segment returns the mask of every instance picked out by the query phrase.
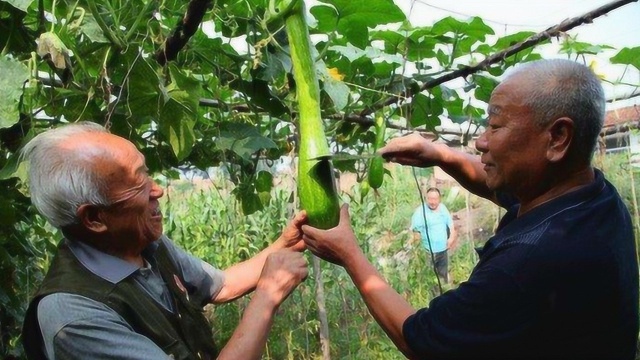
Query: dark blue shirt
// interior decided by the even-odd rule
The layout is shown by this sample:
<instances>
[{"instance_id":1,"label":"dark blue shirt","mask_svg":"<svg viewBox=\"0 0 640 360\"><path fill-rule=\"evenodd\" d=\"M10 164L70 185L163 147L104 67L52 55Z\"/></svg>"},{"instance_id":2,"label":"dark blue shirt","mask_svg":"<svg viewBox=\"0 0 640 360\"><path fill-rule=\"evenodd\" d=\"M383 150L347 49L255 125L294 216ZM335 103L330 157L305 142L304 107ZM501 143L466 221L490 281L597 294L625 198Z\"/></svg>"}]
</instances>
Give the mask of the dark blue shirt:
<instances>
[{"instance_id":1,"label":"dark blue shirt","mask_svg":"<svg viewBox=\"0 0 640 360\"><path fill-rule=\"evenodd\" d=\"M510 205L495 234L479 252L480 258L469 279L456 289L447 292L407 319L403 327L404 337L412 350L424 359L635 359L638 330L638 269L632 224L629 213L614 187L596 169L596 178L593 183L545 203L517 218L519 204Z\"/></svg>"}]
</instances>

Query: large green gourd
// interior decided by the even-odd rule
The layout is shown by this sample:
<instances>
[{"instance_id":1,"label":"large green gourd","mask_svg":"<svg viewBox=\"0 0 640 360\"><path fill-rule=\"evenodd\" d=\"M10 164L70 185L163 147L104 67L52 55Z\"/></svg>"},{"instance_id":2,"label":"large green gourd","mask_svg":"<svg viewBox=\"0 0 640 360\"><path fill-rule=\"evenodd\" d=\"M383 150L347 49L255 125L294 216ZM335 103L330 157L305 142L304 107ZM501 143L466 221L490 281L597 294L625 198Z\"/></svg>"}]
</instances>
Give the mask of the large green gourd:
<instances>
[{"instance_id":1,"label":"large green gourd","mask_svg":"<svg viewBox=\"0 0 640 360\"><path fill-rule=\"evenodd\" d=\"M336 189L334 171L330 158L316 159L320 156L330 155L321 115L319 86L311 51L311 45L305 15L305 9L303 0L295 0L291 10L285 17L286 30L288 35L299 110L299 133L300 139L298 173L298 192L301 208L307 212L310 225L327 230L337 225L339 221L339 200Z\"/></svg>"}]
</instances>

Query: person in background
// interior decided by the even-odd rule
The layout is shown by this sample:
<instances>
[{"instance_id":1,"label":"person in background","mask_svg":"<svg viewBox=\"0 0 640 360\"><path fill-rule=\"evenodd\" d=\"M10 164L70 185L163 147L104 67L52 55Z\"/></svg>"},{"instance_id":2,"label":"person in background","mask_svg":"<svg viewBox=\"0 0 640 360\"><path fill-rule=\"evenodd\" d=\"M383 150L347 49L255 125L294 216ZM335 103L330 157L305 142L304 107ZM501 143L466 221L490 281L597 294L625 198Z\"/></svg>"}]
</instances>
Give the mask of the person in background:
<instances>
[{"instance_id":1,"label":"person in background","mask_svg":"<svg viewBox=\"0 0 640 360\"><path fill-rule=\"evenodd\" d=\"M222 271L188 254L163 235L162 214L159 203L164 190L149 176L144 157L130 141L109 133L100 125L87 122L65 125L38 135L25 146L23 154L30 162L29 179L32 202L45 218L64 235L40 289L31 302L26 315L22 338L28 359L145 359L260 359L278 307L307 275L307 264L300 251L304 250L300 228L306 220L305 212L299 212L276 241L252 258ZM237 327L224 347L219 352L213 341L212 330L202 311L204 304L229 302L253 291L253 295Z\"/></svg>"},{"instance_id":2,"label":"person in background","mask_svg":"<svg viewBox=\"0 0 640 360\"><path fill-rule=\"evenodd\" d=\"M339 225L333 229L321 230L306 225L302 227L304 241L314 254L344 267L362 296L372 315L404 355L413 359L532 359L581 359L634 360L636 355L639 323L639 292L637 255L631 217L619 194L603 173L590 164L604 119L605 99L599 79L585 66L572 61L555 59L520 64L493 90L488 107L488 126L474 144L481 156L467 154L428 140L418 134L393 139L379 151L384 158L400 164L424 167L439 166L467 189L507 209L495 233L479 252L479 261L466 281L432 300L427 307L416 310L384 280L360 248L352 230L347 207L343 207Z\"/></svg>"},{"instance_id":3,"label":"person in background","mask_svg":"<svg viewBox=\"0 0 640 360\"><path fill-rule=\"evenodd\" d=\"M426 190L426 206L422 205L415 209L411 221L411 229L414 233L415 238L420 238L423 247L427 253L427 264L431 264L434 270L443 282L448 284L450 280L448 268L448 250L453 248L456 237L456 232L451 215L445 205L441 203L441 194L439 188L431 187Z\"/></svg>"}]
</instances>

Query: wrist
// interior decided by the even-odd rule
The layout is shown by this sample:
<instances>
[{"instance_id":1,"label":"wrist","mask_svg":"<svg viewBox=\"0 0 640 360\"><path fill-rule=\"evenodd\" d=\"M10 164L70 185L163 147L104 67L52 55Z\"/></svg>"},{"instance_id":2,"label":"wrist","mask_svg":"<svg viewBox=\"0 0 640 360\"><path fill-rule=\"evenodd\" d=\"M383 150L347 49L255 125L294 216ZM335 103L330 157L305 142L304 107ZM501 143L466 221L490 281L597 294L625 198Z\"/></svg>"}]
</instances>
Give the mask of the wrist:
<instances>
[{"instance_id":1,"label":"wrist","mask_svg":"<svg viewBox=\"0 0 640 360\"><path fill-rule=\"evenodd\" d=\"M436 165L441 166L442 164L446 164L450 162L451 154L451 149L448 145L439 143L433 145L436 149L435 154L437 155L433 157L433 161Z\"/></svg>"},{"instance_id":2,"label":"wrist","mask_svg":"<svg viewBox=\"0 0 640 360\"><path fill-rule=\"evenodd\" d=\"M250 302L255 304L254 305L267 310L274 314L277 310L282 301L283 300L279 300L278 291L273 291L259 284L256 289Z\"/></svg>"},{"instance_id":3,"label":"wrist","mask_svg":"<svg viewBox=\"0 0 640 360\"><path fill-rule=\"evenodd\" d=\"M369 263L361 248L357 247L351 251L347 252L345 258L341 259L342 261L342 265L347 272L351 272L351 269L356 269L361 265L363 261Z\"/></svg>"},{"instance_id":4,"label":"wrist","mask_svg":"<svg viewBox=\"0 0 640 360\"><path fill-rule=\"evenodd\" d=\"M270 252L274 252L288 248L287 247L287 243L283 237L281 236L280 236L268 247L270 251Z\"/></svg>"}]
</instances>

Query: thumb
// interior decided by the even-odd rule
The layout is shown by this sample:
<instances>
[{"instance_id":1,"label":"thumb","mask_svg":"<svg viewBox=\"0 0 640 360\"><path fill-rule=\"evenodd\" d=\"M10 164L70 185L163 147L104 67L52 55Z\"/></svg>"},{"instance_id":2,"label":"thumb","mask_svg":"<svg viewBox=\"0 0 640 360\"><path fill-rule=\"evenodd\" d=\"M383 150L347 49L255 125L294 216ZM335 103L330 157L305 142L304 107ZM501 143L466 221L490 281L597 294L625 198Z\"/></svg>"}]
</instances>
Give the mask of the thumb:
<instances>
[{"instance_id":1,"label":"thumb","mask_svg":"<svg viewBox=\"0 0 640 360\"><path fill-rule=\"evenodd\" d=\"M302 210L295 214L295 215L292 221L293 224L298 227L305 223L307 220L307 214L305 210Z\"/></svg>"},{"instance_id":2,"label":"thumb","mask_svg":"<svg viewBox=\"0 0 640 360\"><path fill-rule=\"evenodd\" d=\"M343 204L340 210L340 223L350 223L349 206L350 205L346 203L344 204Z\"/></svg>"}]
</instances>

